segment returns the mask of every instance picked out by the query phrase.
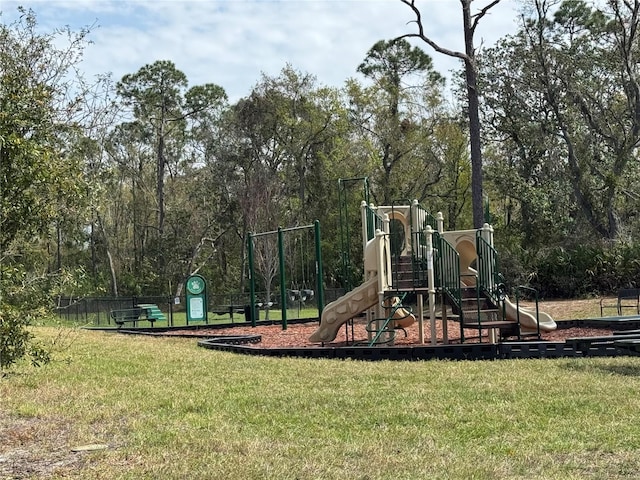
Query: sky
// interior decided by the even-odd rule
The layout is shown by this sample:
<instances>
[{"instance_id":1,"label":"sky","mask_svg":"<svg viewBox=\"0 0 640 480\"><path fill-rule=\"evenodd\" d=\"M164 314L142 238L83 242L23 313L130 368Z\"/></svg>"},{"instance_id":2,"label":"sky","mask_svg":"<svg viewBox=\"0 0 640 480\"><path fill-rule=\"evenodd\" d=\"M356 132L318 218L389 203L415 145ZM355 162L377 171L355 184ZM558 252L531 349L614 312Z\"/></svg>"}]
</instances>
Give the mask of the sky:
<instances>
[{"instance_id":1,"label":"sky","mask_svg":"<svg viewBox=\"0 0 640 480\"><path fill-rule=\"evenodd\" d=\"M375 42L416 31L413 11L398 0L0 0L1 22L7 24L16 18L19 5L33 10L44 33L66 26L76 31L93 24L81 69L88 76L111 73L115 81L157 60L170 60L187 76L190 86L211 83L222 86L232 102L248 96L263 74L276 77L287 64L298 70L315 75L319 85L341 87L348 78L359 77L356 69ZM426 34L443 47L463 52L462 14L459 0L415 0L422 13ZM475 38L476 45L491 46L504 35L516 33L519 0L503 0L480 21ZM447 77L461 65L460 61L435 52L423 42L412 39L411 44L419 46L433 58L434 68ZM488 4L490 0L477 0L471 5L474 12Z\"/></svg>"}]
</instances>

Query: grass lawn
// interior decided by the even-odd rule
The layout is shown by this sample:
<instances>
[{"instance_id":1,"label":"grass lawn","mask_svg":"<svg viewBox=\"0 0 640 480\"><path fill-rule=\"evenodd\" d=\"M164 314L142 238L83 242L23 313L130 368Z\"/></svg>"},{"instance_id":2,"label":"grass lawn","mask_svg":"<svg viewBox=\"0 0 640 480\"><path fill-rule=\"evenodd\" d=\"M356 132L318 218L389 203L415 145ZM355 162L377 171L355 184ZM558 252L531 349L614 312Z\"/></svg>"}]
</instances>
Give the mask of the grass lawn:
<instances>
[{"instance_id":1,"label":"grass lawn","mask_svg":"<svg viewBox=\"0 0 640 480\"><path fill-rule=\"evenodd\" d=\"M54 362L38 369L22 364L0 380L0 478L174 479L638 479L640 463L640 358L483 361L373 362L251 357L202 349L192 339L142 338L112 333L40 327L35 330L39 338L56 344ZM104 449L74 452L75 447L102 445Z\"/></svg>"}]
</instances>

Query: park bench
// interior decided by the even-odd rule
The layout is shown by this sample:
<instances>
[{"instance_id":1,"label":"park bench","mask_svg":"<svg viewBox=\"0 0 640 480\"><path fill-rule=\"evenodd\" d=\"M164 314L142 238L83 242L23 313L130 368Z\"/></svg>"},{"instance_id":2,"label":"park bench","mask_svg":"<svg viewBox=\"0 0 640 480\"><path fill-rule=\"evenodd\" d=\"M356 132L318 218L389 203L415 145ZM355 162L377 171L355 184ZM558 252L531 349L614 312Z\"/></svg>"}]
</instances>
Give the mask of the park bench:
<instances>
[{"instance_id":1,"label":"park bench","mask_svg":"<svg viewBox=\"0 0 640 480\"><path fill-rule=\"evenodd\" d=\"M167 320L165 316L156 304L139 304L133 308L127 309L118 309L110 311L110 317L120 328L126 323L133 323L134 327L140 321L149 321L153 327L155 321Z\"/></svg>"},{"instance_id":2,"label":"park bench","mask_svg":"<svg viewBox=\"0 0 640 480\"><path fill-rule=\"evenodd\" d=\"M218 305L211 308L211 312L217 315L228 315L233 323L234 318L234 314L240 314L244 315L247 322L251 320L248 305ZM264 310L268 310L277 305L273 302L260 302L255 304L257 310L259 309Z\"/></svg>"},{"instance_id":3,"label":"park bench","mask_svg":"<svg viewBox=\"0 0 640 480\"><path fill-rule=\"evenodd\" d=\"M214 306L211 310L214 314L219 315L223 315L228 314L230 319L233 324L234 322L234 314L241 314L246 315L245 306L241 305L217 305L219 306Z\"/></svg>"},{"instance_id":4,"label":"park bench","mask_svg":"<svg viewBox=\"0 0 640 480\"><path fill-rule=\"evenodd\" d=\"M604 316L604 311L608 309L616 309L618 315L622 317L624 309L633 309L635 314L640 314L640 289L636 288L631 289L621 289L618 291L616 303L607 303L607 299L601 299L600 304L601 316Z\"/></svg>"},{"instance_id":5,"label":"park bench","mask_svg":"<svg viewBox=\"0 0 640 480\"><path fill-rule=\"evenodd\" d=\"M245 314L245 306L241 305L219 305L214 307L210 310L214 313L218 315L223 315L228 314L232 319L234 314Z\"/></svg>"}]
</instances>

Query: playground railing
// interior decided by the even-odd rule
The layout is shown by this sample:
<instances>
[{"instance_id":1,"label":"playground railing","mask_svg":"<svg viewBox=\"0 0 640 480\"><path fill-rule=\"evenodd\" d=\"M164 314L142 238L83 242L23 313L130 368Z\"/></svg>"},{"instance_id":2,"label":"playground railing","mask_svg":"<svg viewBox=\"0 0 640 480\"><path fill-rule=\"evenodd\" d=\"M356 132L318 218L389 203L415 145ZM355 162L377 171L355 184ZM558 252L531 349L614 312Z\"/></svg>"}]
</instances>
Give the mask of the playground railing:
<instances>
[{"instance_id":1,"label":"playground railing","mask_svg":"<svg viewBox=\"0 0 640 480\"><path fill-rule=\"evenodd\" d=\"M498 305L500 300L498 292L501 284L501 276L499 266L498 254L494 247L487 242L481 235L481 231L478 231L476 235L477 267L479 284L481 291L487 295L494 304Z\"/></svg>"},{"instance_id":2,"label":"playground railing","mask_svg":"<svg viewBox=\"0 0 640 480\"><path fill-rule=\"evenodd\" d=\"M437 223L435 218L415 200L413 201L410 212L411 217L410 221L411 233L412 268L414 285L428 285L428 275L427 266L428 250L427 239L425 231L428 225L433 231L437 231Z\"/></svg>"},{"instance_id":3,"label":"playground railing","mask_svg":"<svg viewBox=\"0 0 640 480\"><path fill-rule=\"evenodd\" d=\"M411 206L411 231L422 234L428 225L435 231L437 228L437 222L436 218L419 204L415 199ZM424 235L422 235L422 242L425 243Z\"/></svg>"},{"instance_id":4,"label":"playground railing","mask_svg":"<svg viewBox=\"0 0 640 480\"><path fill-rule=\"evenodd\" d=\"M462 311L461 304L460 262L458 253L452 245L441 236L438 232L434 232L433 235L434 255L435 253L436 284L441 290L454 304L458 310Z\"/></svg>"},{"instance_id":5,"label":"playground railing","mask_svg":"<svg viewBox=\"0 0 640 480\"><path fill-rule=\"evenodd\" d=\"M366 226L366 241L370 240L374 238L376 230L384 230L384 221L382 217L369 205L363 202L362 207L363 222Z\"/></svg>"},{"instance_id":6,"label":"playground railing","mask_svg":"<svg viewBox=\"0 0 640 480\"><path fill-rule=\"evenodd\" d=\"M515 288L516 310L516 319L518 327L518 333L519 337L521 336L520 323L520 300L523 294L532 296L535 303L535 307L536 331L537 338L540 339L541 337L540 329L539 312L539 306L538 291L531 287L520 285Z\"/></svg>"}]
</instances>

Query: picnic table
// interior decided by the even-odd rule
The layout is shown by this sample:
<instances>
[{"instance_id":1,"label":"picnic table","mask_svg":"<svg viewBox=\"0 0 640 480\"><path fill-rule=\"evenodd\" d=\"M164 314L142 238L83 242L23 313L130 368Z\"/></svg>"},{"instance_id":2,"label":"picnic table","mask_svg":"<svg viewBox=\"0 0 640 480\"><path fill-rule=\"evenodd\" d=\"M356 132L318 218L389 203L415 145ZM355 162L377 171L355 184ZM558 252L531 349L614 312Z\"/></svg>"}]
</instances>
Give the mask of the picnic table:
<instances>
[{"instance_id":1,"label":"picnic table","mask_svg":"<svg viewBox=\"0 0 640 480\"><path fill-rule=\"evenodd\" d=\"M156 304L137 304L135 307L127 309L115 309L110 311L110 317L119 328L128 323L132 323L135 328L138 322L143 321L149 321L153 327L155 321L159 321L166 320L166 317Z\"/></svg>"}]
</instances>

